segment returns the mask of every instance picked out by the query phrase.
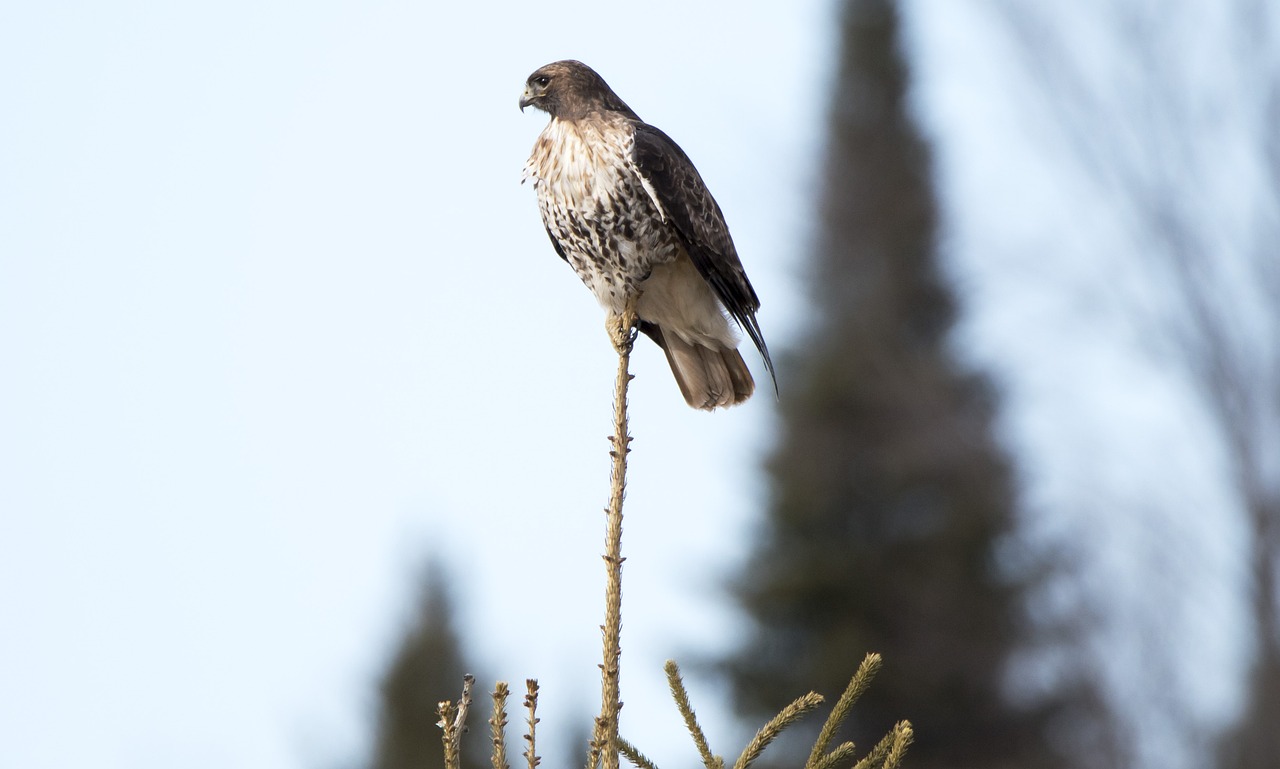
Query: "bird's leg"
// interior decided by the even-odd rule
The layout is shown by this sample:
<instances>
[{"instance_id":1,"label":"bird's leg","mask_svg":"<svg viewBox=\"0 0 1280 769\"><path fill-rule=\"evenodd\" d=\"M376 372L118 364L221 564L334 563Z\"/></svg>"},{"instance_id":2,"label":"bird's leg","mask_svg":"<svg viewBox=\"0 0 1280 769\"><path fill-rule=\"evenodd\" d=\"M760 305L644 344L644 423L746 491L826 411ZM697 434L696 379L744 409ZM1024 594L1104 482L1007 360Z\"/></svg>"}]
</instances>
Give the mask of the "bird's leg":
<instances>
[{"instance_id":1,"label":"bird's leg","mask_svg":"<svg viewBox=\"0 0 1280 769\"><path fill-rule=\"evenodd\" d=\"M620 355L629 354L638 332L638 320L635 310L635 299L629 299L621 312L617 313L611 311L606 314L606 328L616 352Z\"/></svg>"}]
</instances>

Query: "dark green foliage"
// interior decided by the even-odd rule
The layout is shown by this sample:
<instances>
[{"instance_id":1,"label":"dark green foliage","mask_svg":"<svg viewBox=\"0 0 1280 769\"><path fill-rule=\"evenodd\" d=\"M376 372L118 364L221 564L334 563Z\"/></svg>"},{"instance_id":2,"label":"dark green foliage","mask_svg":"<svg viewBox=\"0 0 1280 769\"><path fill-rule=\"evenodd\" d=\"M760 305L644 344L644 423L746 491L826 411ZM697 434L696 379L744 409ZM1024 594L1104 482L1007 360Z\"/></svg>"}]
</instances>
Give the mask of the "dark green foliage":
<instances>
[{"instance_id":1,"label":"dark green foliage","mask_svg":"<svg viewBox=\"0 0 1280 769\"><path fill-rule=\"evenodd\" d=\"M998 570L993 555L1012 526L1015 504L1010 469L992 435L993 395L983 379L960 367L947 342L957 307L938 269L936 208L928 152L909 114L896 4L882 0L851 0L845 4L842 53L832 107L814 275L813 329L782 366L782 436L771 460L773 498L758 550L740 580L740 598L759 628L728 665L740 706L754 717L769 714L804 690L838 694L866 651L884 654L884 672L856 708L847 737L868 748L899 719L911 719L917 734L908 762L910 767L1059 767L1046 739L1047 713L1010 706L1005 692L1007 663L1022 637L1021 586Z\"/></svg>"},{"instance_id":2,"label":"dark green foliage","mask_svg":"<svg viewBox=\"0 0 1280 769\"><path fill-rule=\"evenodd\" d=\"M441 731L438 726L437 703L442 700L457 700L461 692L464 673L477 671L465 669L458 639L453 626L452 610L442 569L433 564L424 573L417 606L406 633L380 684L380 700L377 740L371 769L445 769ZM488 718L492 705L485 688L485 679L477 676L478 680L468 721L469 733L463 736L461 756L464 769L483 769L489 765Z\"/></svg>"}]
</instances>

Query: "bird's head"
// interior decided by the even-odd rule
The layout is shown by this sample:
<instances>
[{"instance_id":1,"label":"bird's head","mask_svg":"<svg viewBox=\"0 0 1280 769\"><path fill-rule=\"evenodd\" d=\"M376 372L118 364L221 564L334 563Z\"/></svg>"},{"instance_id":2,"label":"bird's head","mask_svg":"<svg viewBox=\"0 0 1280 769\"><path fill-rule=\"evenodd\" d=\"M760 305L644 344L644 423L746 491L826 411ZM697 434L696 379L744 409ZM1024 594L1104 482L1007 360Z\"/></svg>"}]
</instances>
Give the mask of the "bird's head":
<instances>
[{"instance_id":1,"label":"bird's head","mask_svg":"<svg viewBox=\"0 0 1280 769\"><path fill-rule=\"evenodd\" d=\"M554 118L571 119L582 117L594 111L618 111L634 117L634 113L613 92L604 80L592 69L579 61L565 60L552 63L539 68L527 78L519 103L520 109L531 106L546 112Z\"/></svg>"}]
</instances>

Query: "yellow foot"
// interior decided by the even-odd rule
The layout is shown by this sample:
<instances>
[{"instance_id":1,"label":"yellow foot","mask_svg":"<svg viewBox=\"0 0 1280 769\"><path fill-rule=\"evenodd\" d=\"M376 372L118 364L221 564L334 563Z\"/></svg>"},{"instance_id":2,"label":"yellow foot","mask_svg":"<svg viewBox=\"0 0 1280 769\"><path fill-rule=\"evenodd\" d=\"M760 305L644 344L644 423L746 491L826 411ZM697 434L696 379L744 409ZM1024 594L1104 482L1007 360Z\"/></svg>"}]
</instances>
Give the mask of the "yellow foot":
<instances>
[{"instance_id":1,"label":"yellow foot","mask_svg":"<svg viewBox=\"0 0 1280 769\"><path fill-rule=\"evenodd\" d=\"M620 313L607 312L605 324L606 328L616 352L620 355L629 354L638 332L638 320L634 311L629 308Z\"/></svg>"}]
</instances>

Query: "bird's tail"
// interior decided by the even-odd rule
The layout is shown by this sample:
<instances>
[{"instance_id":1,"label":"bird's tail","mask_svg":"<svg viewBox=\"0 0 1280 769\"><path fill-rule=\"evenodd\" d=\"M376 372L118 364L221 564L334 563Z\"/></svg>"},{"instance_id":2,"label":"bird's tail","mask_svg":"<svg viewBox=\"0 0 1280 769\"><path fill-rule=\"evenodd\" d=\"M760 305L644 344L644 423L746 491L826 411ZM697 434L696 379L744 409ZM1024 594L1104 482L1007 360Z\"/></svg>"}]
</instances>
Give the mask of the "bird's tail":
<instances>
[{"instance_id":1,"label":"bird's tail","mask_svg":"<svg viewBox=\"0 0 1280 769\"><path fill-rule=\"evenodd\" d=\"M754 380L741 354L734 348L714 348L685 341L675 334L664 334L662 328L652 323L642 323L641 329L663 349L678 385L689 406L709 411L742 403L754 393Z\"/></svg>"}]
</instances>

